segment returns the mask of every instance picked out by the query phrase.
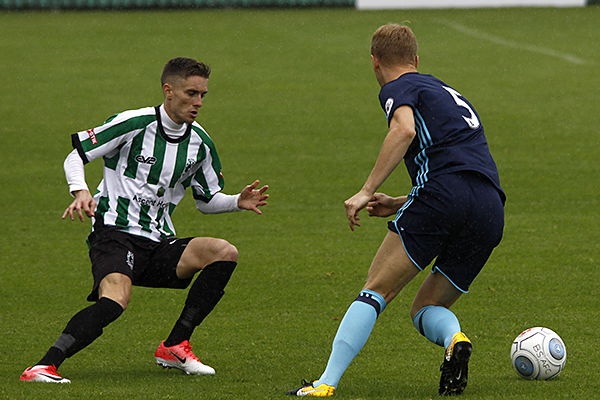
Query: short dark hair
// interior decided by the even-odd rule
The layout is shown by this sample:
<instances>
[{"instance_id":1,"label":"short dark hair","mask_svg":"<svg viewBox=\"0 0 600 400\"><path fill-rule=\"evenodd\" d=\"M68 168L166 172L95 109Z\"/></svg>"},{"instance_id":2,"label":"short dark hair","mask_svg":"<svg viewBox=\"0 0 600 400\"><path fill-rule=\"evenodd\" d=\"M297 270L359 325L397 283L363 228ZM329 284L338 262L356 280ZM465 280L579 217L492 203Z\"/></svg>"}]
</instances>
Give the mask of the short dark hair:
<instances>
[{"instance_id":1,"label":"short dark hair","mask_svg":"<svg viewBox=\"0 0 600 400\"><path fill-rule=\"evenodd\" d=\"M161 77L161 84L164 85L168 79L173 76L176 76L184 79L190 76L200 76L208 79L211 71L210 66L191 58L181 57L170 59L165 65Z\"/></svg>"}]
</instances>

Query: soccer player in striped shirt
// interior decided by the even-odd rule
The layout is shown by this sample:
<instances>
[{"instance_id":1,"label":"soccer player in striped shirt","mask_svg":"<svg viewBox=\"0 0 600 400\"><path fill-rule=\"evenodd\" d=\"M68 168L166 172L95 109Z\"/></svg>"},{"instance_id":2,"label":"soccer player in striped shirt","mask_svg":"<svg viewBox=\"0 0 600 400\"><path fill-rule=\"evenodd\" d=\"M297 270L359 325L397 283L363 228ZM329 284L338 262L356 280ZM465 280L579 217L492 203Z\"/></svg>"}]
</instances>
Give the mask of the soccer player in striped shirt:
<instances>
[{"instance_id":1,"label":"soccer player in striped shirt","mask_svg":"<svg viewBox=\"0 0 600 400\"><path fill-rule=\"evenodd\" d=\"M372 37L371 52L375 76L381 87L379 98L389 128L374 166L361 190L344 202L351 230L360 224L359 211L365 207L371 216L387 217L395 214L395 218L388 223L389 230L371 264L365 285L347 311L335 336L329 361L321 377L287 393L296 396L328 397L333 395L343 373L367 341L378 317L406 284L435 259L431 274L425 279L413 302L411 316L415 328L430 341L445 348L438 392L442 395L454 395L462 393L467 383L468 364L473 344L462 331L458 319L450 308L469 287L501 239L504 222L503 207L505 196L500 186L496 165L490 153L480 120L472 105L457 91L435 77L418 73L417 41L413 33L407 26L389 24L379 28ZM392 197L376 191L403 159L413 186L408 196ZM394 362L403 363L400 355Z\"/></svg>"},{"instance_id":2,"label":"soccer player in striped shirt","mask_svg":"<svg viewBox=\"0 0 600 400\"><path fill-rule=\"evenodd\" d=\"M26 369L20 377L21 381L68 383L56 370L64 360L86 347L102 334L104 328L119 317L126 308L131 295L132 285L169 288L187 288L199 271L199 276L191 285L183 310L166 340L162 341L155 352L156 363L164 367L177 368L188 374L213 375L214 369L202 363L192 351L189 340L194 330L216 306L237 264L238 254L236 247L225 240L207 237L177 238L170 216L190 186L198 210L204 213L216 213L249 210L261 215L260 207L267 204L267 185L260 188L258 179L235 195L224 195L220 161L213 141L200 124L195 121L208 89L210 70L208 65L189 58L174 58L165 65L161 79L164 101L160 106L126 111L112 116L102 126L72 134L73 151L67 157L64 164L67 181L74 199L62 216L84 221L85 214L93 220L93 229L88 239L94 284L88 300L95 303L73 315L60 336L36 365ZM84 175L84 164L101 157L105 163L103 177L93 197L89 192Z\"/></svg>"}]
</instances>

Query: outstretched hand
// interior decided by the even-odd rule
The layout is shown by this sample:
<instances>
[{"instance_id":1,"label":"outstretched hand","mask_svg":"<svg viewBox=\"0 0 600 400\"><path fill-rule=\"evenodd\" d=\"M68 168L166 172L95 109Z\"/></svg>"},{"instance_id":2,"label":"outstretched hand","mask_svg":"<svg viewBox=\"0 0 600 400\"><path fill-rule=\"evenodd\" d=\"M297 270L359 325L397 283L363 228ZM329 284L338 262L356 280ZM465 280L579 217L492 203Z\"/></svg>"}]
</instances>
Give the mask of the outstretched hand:
<instances>
[{"instance_id":1,"label":"outstretched hand","mask_svg":"<svg viewBox=\"0 0 600 400\"><path fill-rule=\"evenodd\" d=\"M368 203L366 208L369 216L386 217L390 216L396 213L401 206L407 201L407 196L393 197L387 195L383 193L375 193L371 199Z\"/></svg>"},{"instance_id":2,"label":"outstretched hand","mask_svg":"<svg viewBox=\"0 0 600 400\"><path fill-rule=\"evenodd\" d=\"M84 222L84 214L91 218L94 216L94 212L96 207L96 202L93 198L88 190L80 190L73 193L75 197L73 201L67 208L63 214L61 219L66 219L67 215L69 216L71 220L75 220L74 212L78 214L78 219L82 222Z\"/></svg>"},{"instance_id":3,"label":"outstretched hand","mask_svg":"<svg viewBox=\"0 0 600 400\"><path fill-rule=\"evenodd\" d=\"M270 196L263 193L269 188L267 184L263 186L259 189L256 189L260 183L260 180L256 180L251 184L246 186L240 193L238 201L238 207L242 209L249 210L253 211L258 214L262 214L262 211L258 207L269 204L265 200Z\"/></svg>"}]
</instances>

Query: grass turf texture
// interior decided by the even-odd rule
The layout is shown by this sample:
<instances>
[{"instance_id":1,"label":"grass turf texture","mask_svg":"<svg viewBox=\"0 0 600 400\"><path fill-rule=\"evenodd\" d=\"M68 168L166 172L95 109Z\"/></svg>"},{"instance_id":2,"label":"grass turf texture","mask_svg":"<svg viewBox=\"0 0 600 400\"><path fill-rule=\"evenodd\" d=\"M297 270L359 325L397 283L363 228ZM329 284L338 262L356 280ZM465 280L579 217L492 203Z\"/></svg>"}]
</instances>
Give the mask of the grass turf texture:
<instances>
[{"instance_id":1,"label":"grass turf texture","mask_svg":"<svg viewBox=\"0 0 600 400\"><path fill-rule=\"evenodd\" d=\"M1 399L192 399L278 399L303 378L317 378L324 367L338 322L364 281L370 260L386 231L385 221L363 218L363 226L352 234L347 227L342 202L360 187L372 165L386 129L369 60L369 36L380 23L409 21L420 41L421 72L436 74L473 101L482 119L508 196L505 238L476 282L454 308L475 347L466 399L593 398L600 390L596 366L600 353L597 341L598 226L599 222L598 101L600 45L595 34L600 7L581 9L528 9L403 11L307 10L134 12L0 13L0 82L2 89L0 137L2 197L1 266L0 391ZM224 168L227 193L235 193L257 176L270 186L271 202L262 217L247 213L212 216L199 215L187 197L173 217L180 236L205 235L227 238L241 250L240 265L221 303L192 338L199 357L217 369L216 377L190 377L154 366L152 354L177 317L187 292L135 288L130 308L94 344L65 363L60 371L74 383L64 386L19 383L20 371L38 360L75 312L84 306L91 279L84 240L90 225L59 220L69 201L61 164L70 147L69 133L97 125L116 111L161 103L159 72L167 58L183 55L197 57L213 65L210 91L199 119L217 143ZM336 397L342 399L395 399L436 398L442 350L418 335L407 316L410 303L424 272L383 313L367 345L345 374ZM531 382L516 378L509 361L510 342L523 328L542 325L557 331L567 343L567 368L557 381ZM456 23L523 45L521 49L463 34L447 24ZM410 187L402 166L382 189L394 194L407 193ZM527 44L569 53L587 61L581 65L530 50ZM86 167L88 183L95 188L101 173L100 161Z\"/></svg>"}]
</instances>

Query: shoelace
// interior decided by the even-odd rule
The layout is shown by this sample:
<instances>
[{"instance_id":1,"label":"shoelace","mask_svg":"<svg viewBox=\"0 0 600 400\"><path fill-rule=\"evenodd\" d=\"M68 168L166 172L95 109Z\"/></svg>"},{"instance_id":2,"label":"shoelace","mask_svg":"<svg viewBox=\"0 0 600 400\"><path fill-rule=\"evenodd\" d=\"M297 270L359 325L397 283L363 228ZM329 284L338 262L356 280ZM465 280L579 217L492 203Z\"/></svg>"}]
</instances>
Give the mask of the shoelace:
<instances>
[{"instance_id":1,"label":"shoelace","mask_svg":"<svg viewBox=\"0 0 600 400\"><path fill-rule=\"evenodd\" d=\"M188 341L188 345L184 345L183 349L186 354L186 356L188 356L193 359L200 362L200 361L196 355L192 352L192 348L191 343L190 345Z\"/></svg>"}]
</instances>

